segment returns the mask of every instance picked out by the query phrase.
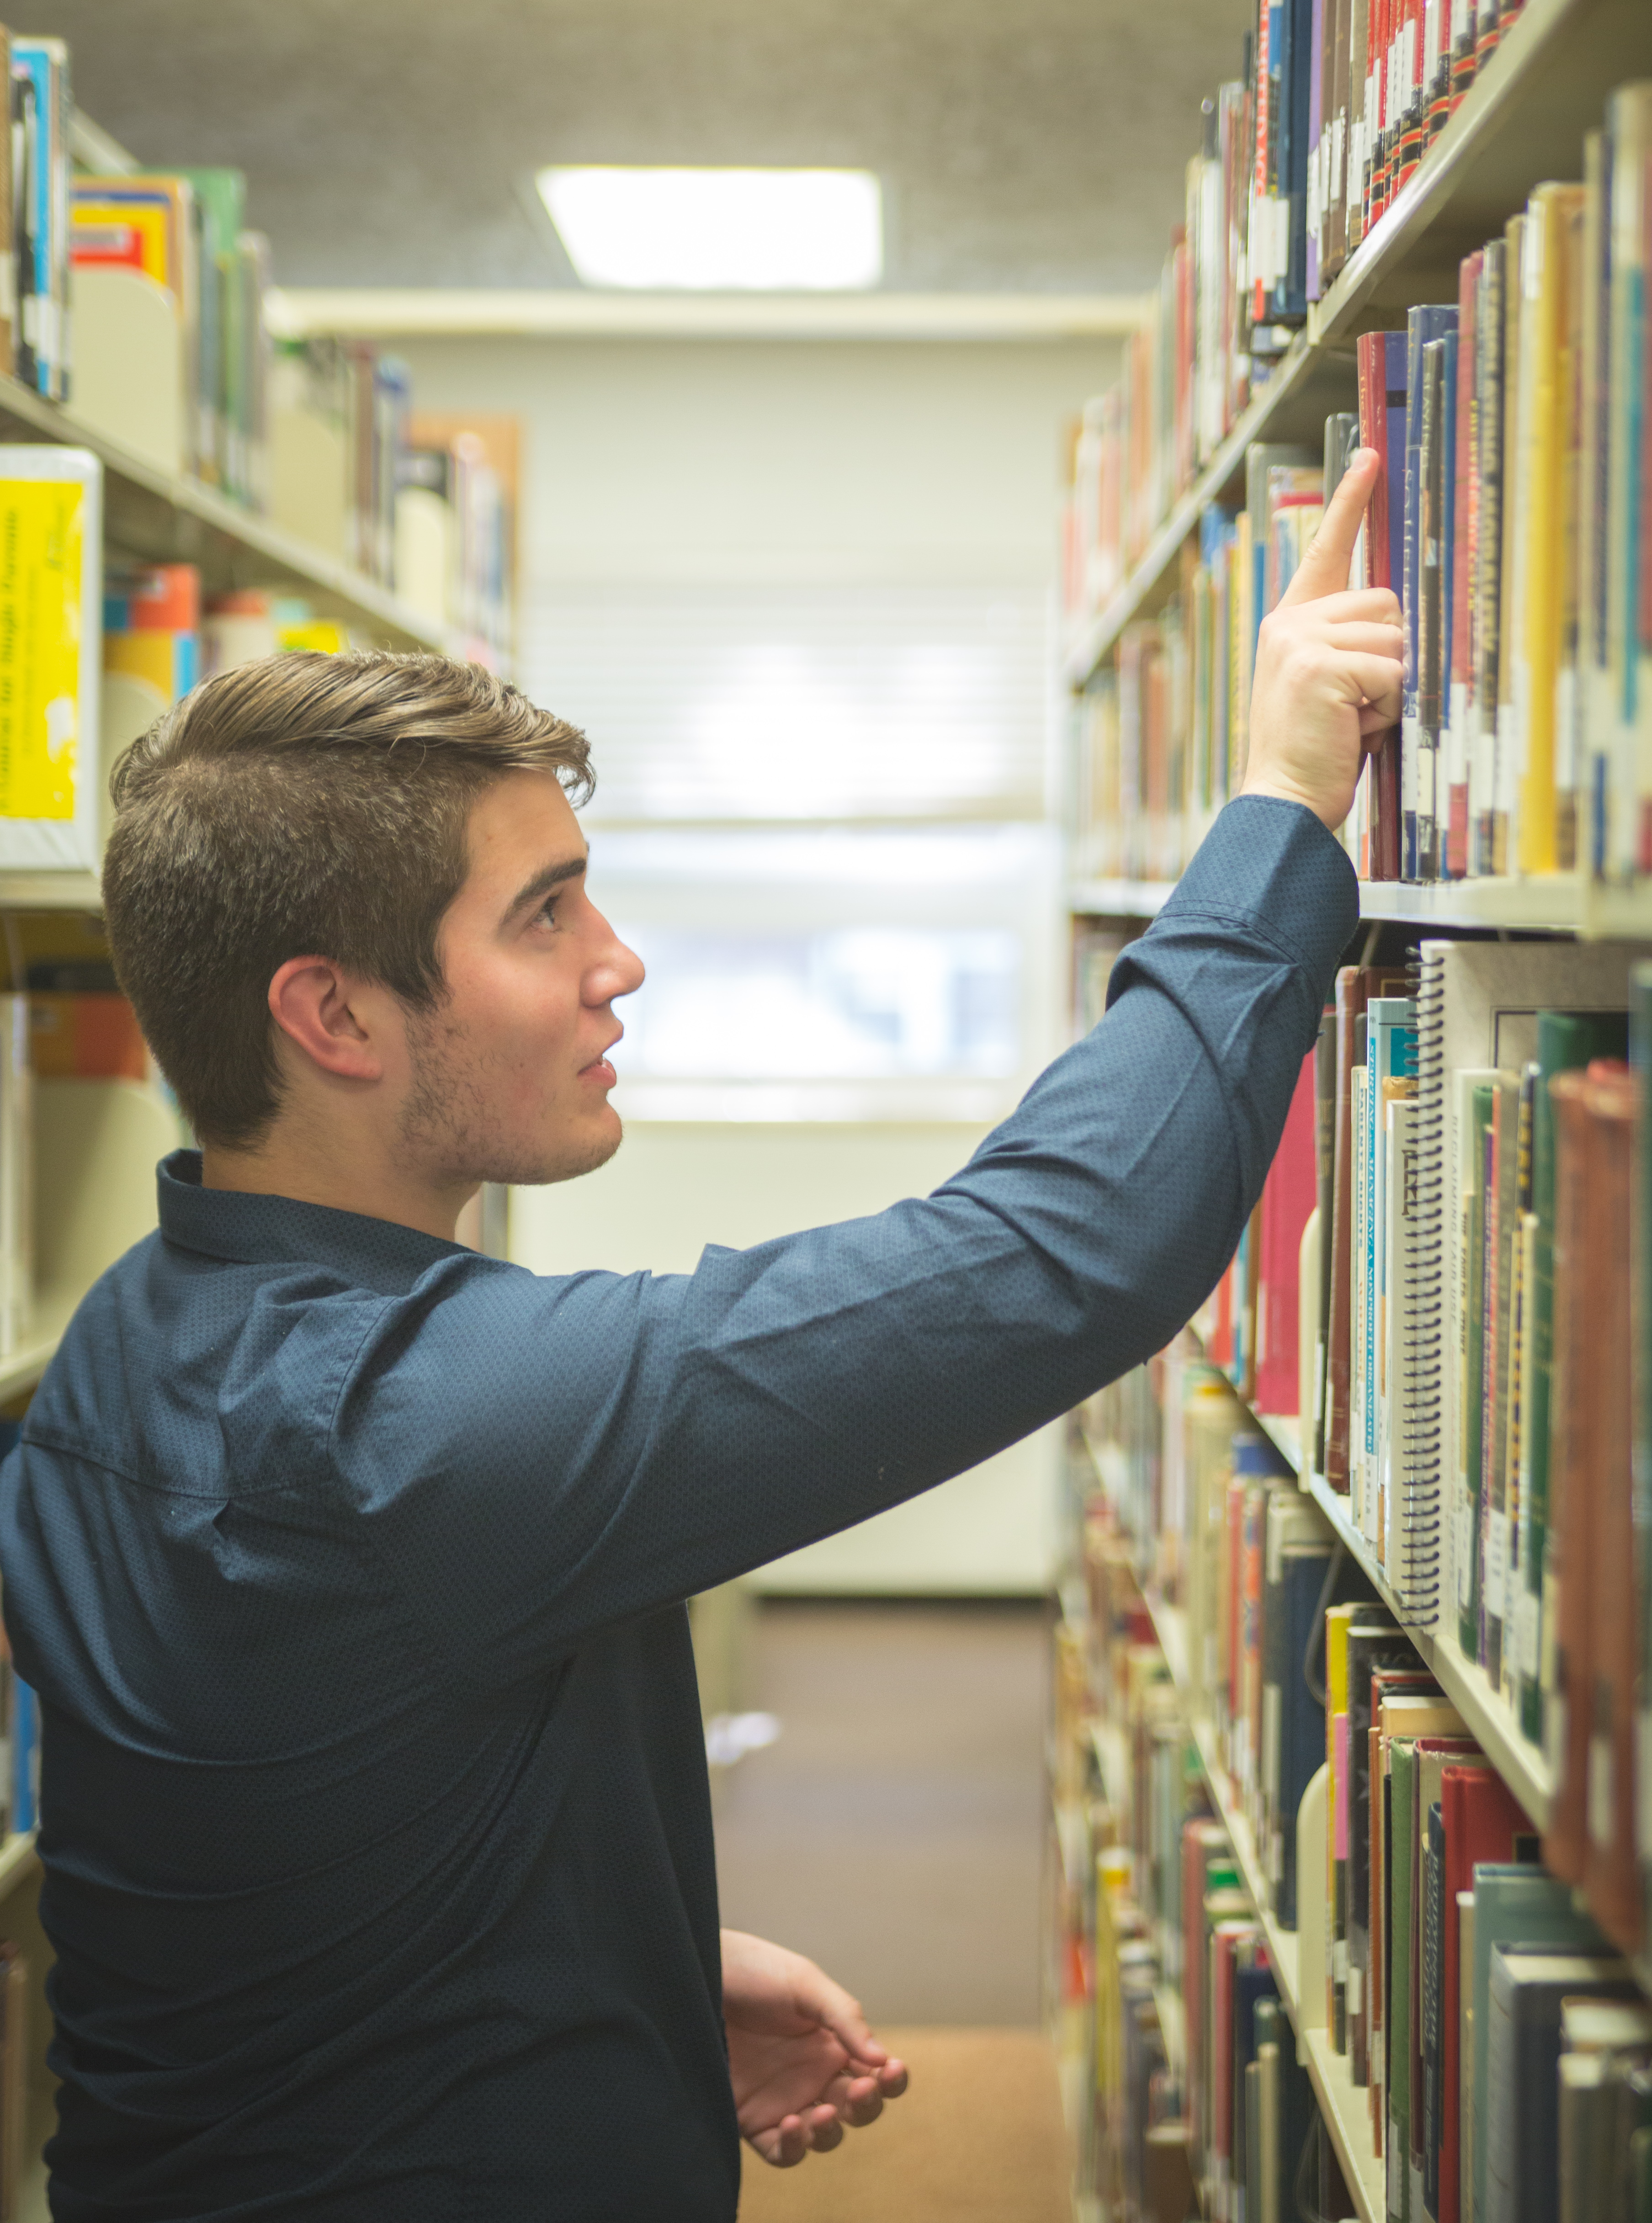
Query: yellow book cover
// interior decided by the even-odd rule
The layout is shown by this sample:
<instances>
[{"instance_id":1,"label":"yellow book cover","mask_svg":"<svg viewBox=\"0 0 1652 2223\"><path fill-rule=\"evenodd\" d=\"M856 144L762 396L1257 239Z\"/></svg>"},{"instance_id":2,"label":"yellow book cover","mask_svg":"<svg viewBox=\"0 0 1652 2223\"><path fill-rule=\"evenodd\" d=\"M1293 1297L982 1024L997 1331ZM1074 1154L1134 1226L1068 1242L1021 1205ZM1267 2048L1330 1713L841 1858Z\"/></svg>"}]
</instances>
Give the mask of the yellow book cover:
<instances>
[{"instance_id":1,"label":"yellow book cover","mask_svg":"<svg viewBox=\"0 0 1652 2223\"><path fill-rule=\"evenodd\" d=\"M1504 492L1501 516L1497 701L1492 794L1492 872L1499 877L1512 872L1516 843L1511 822L1518 812L1520 753L1514 683L1516 570L1523 545L1516 526L1520 513L1519 472L1523 449L1521 443L1519 364L1525 216L1523 212L1510 218L1505 227L1505 273L1504 305L1502 485Z\"/></svg>"},{"instance_id":2,"label":"yellow book cover","mask_svg":"<svg viewBox=\"0 0 1652 2223\"><path fill-rule=\"evenodd\" d=\"M75 816L77 763L80 739L82 610L86 490L78 479L0 479L0 819L70 820Z\"/></svg>"},{"instance_id":3,"label":"yellow book cover","mask_svg":"<svg viewBox=\"0 0 1652 2223\"><path fill-rule=\"evenodd\" d=\"M1575 185L1542 184L1529 196L1522 244L1518 431L1523 450L1517 524L1522 545L1517 559L1514 678L1521 752L1516 865L1522 874L1549 873L1558 868L1555 792L1555 696L1561 644L1561 501L1567 457L1568 293L1573 218L1582 211L1583 187Z\"/></svg>"},{"instance_id":4,"label":"yellow book cover","mask_svg":"<svg viewBox=\"0 0 1652 2223\"><path fill-rule=\"evenodd\" d=\"M71 252L92 250L110 260L117 259L117 252L129 235L136 249L136 267L153 280L177 295L173 211L163 201L143 202L108 200L89 194L82 188L77 190L72 206Z\"/></svg>"}]
</instances>

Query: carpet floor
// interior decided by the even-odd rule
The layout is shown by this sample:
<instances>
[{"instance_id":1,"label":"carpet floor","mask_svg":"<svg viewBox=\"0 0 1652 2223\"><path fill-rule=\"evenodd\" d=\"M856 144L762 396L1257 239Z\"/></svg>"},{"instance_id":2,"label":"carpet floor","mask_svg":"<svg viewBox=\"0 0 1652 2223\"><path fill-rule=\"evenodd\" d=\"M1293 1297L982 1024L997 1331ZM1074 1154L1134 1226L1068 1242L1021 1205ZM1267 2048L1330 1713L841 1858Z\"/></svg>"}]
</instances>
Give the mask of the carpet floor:
<instances>
[{"instance_id":1,"label":"carpet floor","mask_svg":"<svg viewBox=\"0 0 1652 2223\"><path fill-rule=\"evenodd\" d=\"M883 2030L882 2039L912 2067L911 2087L875 2124L848 2135L839 2149L785 2171L771 2169L746 2151L740 2223L1071 2223L1070 2165L1052 2050L1040 2032L1020 2029L921 2027Z\"/></svg>"}]
</instances>

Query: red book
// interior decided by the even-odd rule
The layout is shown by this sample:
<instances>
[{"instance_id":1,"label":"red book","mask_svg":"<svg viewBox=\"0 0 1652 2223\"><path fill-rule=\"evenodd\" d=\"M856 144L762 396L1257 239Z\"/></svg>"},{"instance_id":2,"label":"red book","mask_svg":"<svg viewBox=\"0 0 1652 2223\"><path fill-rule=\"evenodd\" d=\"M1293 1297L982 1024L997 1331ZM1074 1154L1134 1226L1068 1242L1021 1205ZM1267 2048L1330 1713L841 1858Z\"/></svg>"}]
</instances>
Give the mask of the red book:
<instances>
[{"instance_id":1,"label":"red book","mask_svg":"<svg viewBox=\"0 0 1652 2223\"><path fill-rule=\"evenodd\" d=\"M1299 1403L1299 1257L1303 1232L1317 1200L1316 1047L1303 1061L1279 1146L1267 1175L1261 1202L1255 1409L1280 1416L1297 1414Z\"/></svg>"},{"instance_id":2,"label":"red book","mask_svg":"<svg viewBox=\"0 0 1652 2223\"><path fill-rule=\"evenodd\" d=\"M1446 1768L1441 1776L1441 1809L1446 1845L1441 2031L1442 2095L1437 2223L1460 2223L1460 1925L1457 1918L1457 1895L1472 1888L1476 1864L1536 1857L1536 1834L1505 1785L1487 1768Z\"/></svg>"},{"instance_id":3,"label":"red book","mask_svg":"<svg viewBox=\"0 0 1652 2223\"><path fill-rule=\"evenodd\" d=\"M134 630L192 631L199 627L201 613L200 573L196 564L183 563L147 566L135 577L128 598L128 622Z\"/></svg>"}]
</instances>

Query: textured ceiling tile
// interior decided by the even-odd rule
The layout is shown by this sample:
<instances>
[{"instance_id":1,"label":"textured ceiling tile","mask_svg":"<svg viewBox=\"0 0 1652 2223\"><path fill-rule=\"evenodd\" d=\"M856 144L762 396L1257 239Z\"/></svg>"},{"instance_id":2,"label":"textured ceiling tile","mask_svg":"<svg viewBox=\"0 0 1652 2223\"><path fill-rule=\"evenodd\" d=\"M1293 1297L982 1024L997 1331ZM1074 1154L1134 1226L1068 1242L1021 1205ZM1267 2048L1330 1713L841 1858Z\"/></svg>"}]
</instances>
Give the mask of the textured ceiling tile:
<instances>
[{"instance_id":1,"label":"textured ceiling tile","mask_svg":"<svg viewBox=\"0 0 1652 2223\"><path fill-rule=\"evenodd\" d=\"M572 282L569 266L531 191L533 171L550 162L839 165L869 167L883 177L890 214L886 282L896 290L1138 291L1153 282L1182 205L1184 164L1197 147L1200 98L1238 69L1241 35L1254 12L1240 0L281 0L47 1L28 9L28 28L70 39L78 103L146 162L236 162L249 173L251 218L274 238L278 276L289 285L548 285Z\"/></svg>"}]
</instances>

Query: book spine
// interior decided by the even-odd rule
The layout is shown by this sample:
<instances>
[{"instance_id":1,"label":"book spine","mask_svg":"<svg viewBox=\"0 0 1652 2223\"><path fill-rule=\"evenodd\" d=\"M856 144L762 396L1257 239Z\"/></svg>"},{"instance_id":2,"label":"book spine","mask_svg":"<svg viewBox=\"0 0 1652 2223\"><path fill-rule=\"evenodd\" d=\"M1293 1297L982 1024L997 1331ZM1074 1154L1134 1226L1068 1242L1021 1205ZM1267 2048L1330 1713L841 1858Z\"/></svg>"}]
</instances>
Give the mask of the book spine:
<instances>
[{"instance_id":1,"label":"book spine","mask_svg":"<svg viewBox=\"0 0 1652 2223\"><path fill-rule=\"evenodd\" d=\"M1492 240L1483 251L1477 323L1478 347L1476 426L1479 467L1475 694L1479 708L1471 768L1472 872L1481 877L1497 872L1496 811L1503 523L1504 396L1503 361L1505 248L1503 240Z\"/></svg>"}]
</instances>

